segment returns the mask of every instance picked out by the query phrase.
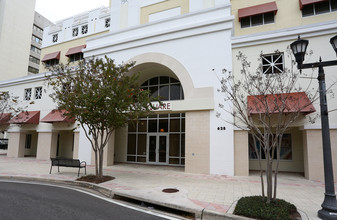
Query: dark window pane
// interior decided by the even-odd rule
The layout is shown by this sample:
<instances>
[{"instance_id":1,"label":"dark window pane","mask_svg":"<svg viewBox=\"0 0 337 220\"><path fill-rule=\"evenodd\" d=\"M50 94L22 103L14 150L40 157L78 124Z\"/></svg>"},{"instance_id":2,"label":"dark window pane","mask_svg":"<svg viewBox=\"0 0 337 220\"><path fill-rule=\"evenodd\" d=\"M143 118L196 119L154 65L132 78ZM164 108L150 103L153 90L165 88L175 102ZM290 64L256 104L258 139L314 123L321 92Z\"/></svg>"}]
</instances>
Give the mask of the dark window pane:
<instances>
[{"instance_id":1,"label":"dark window pane","mask_svg":"<svg viewBox=\"0 0 337 220\"><path fill-rule=\"evenodd\" d=\"M180 114L178 113L176 114L170 114L170 116L171 118L180 117Z\"/></svg>"},{"instance_id":2,"label":"dark window pane","mask_svg":"<svg viewBox=\"0 0 337 220\"><path fill-rule=\"evenodd\" d=\"M131 123L131 120L128 124L128 131L131 132L136 132L136 125L137 125L136 121L132 121Z\"/></svg>"},{"instance_id":3,"label":"dark window pane","mask_svg":"<svg viewBox=\"0 0 337 220\"><path fill-rule=\"evenodd\" d=\"M178 134L170 134L169 145L169 156L174 156L179 157L180 155L180 135Z\"/></svg>"},{"instance_id":4,"label":"dark window pane","mask_svg":"<svg viewBox=\"0 0 337 220\"><path fill-rule=\"evenodd\" d=\"M241 18L241 22L240 20L241 24L241 28L251 27L250 26L250 17L244 17L246 18Z\"/></svg>"},{"instance_id":5,"label":"dark window pane","mask_svg":"<svg viewBox=\"0 0 337 220\"><path fill-rule=\"evenodd\" d=\"M315 10L316 14L320 14L330 12L329 3L329 1L322 1L324 2L316 3L315 4Z\"/></svg>"},{"instance_id":6,"label":"dark window pane","mask_svg":"<svg viewBox=\"0 0 337 220\"><path fill-rule=\"evenodd\" d=\"M336 11L337 9L337 0L331 0L331 9L332 11Z\"/></svg>"},{"instance_id":7,"label":"dark window pane","mask_svg":"<svg viewBox=\"0 0 337 220\"><path fill-rule=\"evenodd\" d=\"M157 120L149 120L148 123L148 132L157 132Z\"/></svg>"},{"instance_id":8,"label":"dark window pane","mask_svg":"<svg viewBox=\"0 0 337 220\"><path fill-rule=\"evenodd\" d=\"M129 134L128 137L128 143L127 154L136 154L136 135L134 134Z\"/></svg>"},{"instance_id":9,"label":"dark window pane","mask_svg":"<svg viewBox=\"0 0 337 220\"><path fill-rule=\"evenodd\" d=\"M274 23L274 12L269 12L271 13L265 13L264 16L264 24Z\"/></svg>"},{"instance_id":10,"label":"dark window pane","mask_svg":"<svg viewBox=\"0 0 337 220\"><path fill-rule=\"evenodd\" d=\"M160 79L160 84L168 84L169 82L169 77L163 76L161 76Z\"/></svg>"},{"instance_id":11,"label":"dark window pane","mask_svg":"<svg viewBox=\"0 0 337 220\"><path fill-rule=\"evenodd\" d=\"M170 83L179 83L180 81L176 79L172 78L170 78Z\"/></svg>"},{"instance_id":12,"label":"dark window pane","mask_svg":"<svg viewBox=\"0 0 337 220\"><path fill-rule=\"evenodd\" d=\"M169 160L169 164L181 164L179 162L179 158L170 158Z\"/></svg>"},{"instance_id":13,"label":"dark window pane","mask_svg":"<svg viewBox=\"0 0 337 220\"><path fill-rule=\"evenodd\" d=\"M142 84L141 87L145 87L149 85L148 84L149 81L148 80Z\"/></svg>"},{"instance_id":14,"label":"dark window pane","mask_svg":"<svg viewBox=\"0 0 337 220\"><path fill-rule=\"evenodd\" d=\"M150 85L158 85L158 77L157 77L150 79L149 82Z\"/></svg>"},{"instance_id":15,"label":"dark window pane","mask_svg":"<svg viewBox=\"0 0 337 220\"><path fill-rule=\"evenodd\" d=\"M137 155L141 155L145 156L146 154L146 141L147 135L143 134L139 134L138 136L138 140Z\"/></svg>"},{"instance_id":16,"label":"dark window pane","mask_svg":"<svg viewBox=\"0 0 337 220\"><path fill-rule=\"evenodd\" d=\"M314 12L313 5L307 5L303 7L302 10L302 16L304 17L314 15Z\"/></svg>"},{"instance_id":17,"label":"dark window pane","mask_svg":"<svg viewBox=\"0 0 337 220\"><path fill-rule=\"evenodd\" d=\"M170 122L170 132L180 132L180 119L171 119Z\"/></svg>"},{"instance_id":18,"label":"dark window pane","mask_svg":"<svg viewBox=\"0 0 337 220\"><path fill-rule=\"evenodd\" d=\"M159 132L168 132L168 119L160 119L159 122Z\"/></svg>"},{"instance_id":19,"label":"dark window pane","mask_svg":"<svg viewBox=\"0 0 337 220\"><path fill-rule=\"evenodd\" d=\"M252 16L251 17L252 26L261 25L263 24L263 16L264 15L261 14Z\"/></svg>"},{"instance_id":20,"label":"dark window pane","mask_svg":"<svg viewBox=\"0 0 337 220\"><path fill-rule=\"evenodd\" d=\"M182 86L178 85L171 85L170 88L170 100L180 100L180 87Z\"/></svg>"},{"instance_id":21,"label":"dark window pane","mask_svg":"<svg viewBox=\"0 0 337 220\"><path fill-rule=\"evenodd\" d=\"M185 157L185 136L183 133L181 136L181 157Z\"/></svg>"},{"instance_id":22,"label":"dark window pane","mask_svg":"<svg viewBox=\"0 0 337 220\"><path fill-rule=\"evenodd\" d=\"M185 119L184 118L180 119L182 120L181 123L182 121L181 127L181 131L184 132L185 132Z\"/></svg>"},{"instance_id":23,"label":"dark window pane","mask_svg":"<svg viewBox=\"0 0 337 220\"><path fill-rule=\"evenodd\" d=\"M137 162L140 162L145 163L146 161L146 157L137 157Z\"/></svg>"},{"instance_id":24,"label":"dark window pane","mask_svg":"<svg viewBox=\"0 0 337 220\"><path fill-rule=\"evenodd\" d=\"M138 122L138 132L146 132L147 130L147 121L141 120L139 121Z\"/></svg>"},{"instance_id":25,"label":"dark window pane","mask_svg":"<svg viewBox=\"0 0 337 220\"><path fill-rule=\"evenodd\" d=\"M168 118L168 114L159 114L159 118Z\"/></svg>"},{"instance_id":26,"label":"dark window pane","mask_svg":"<svg viewBox=\"0 0 337 220\"><path fill-rule=\"evenodd\" d=\"M181 165L184 165L185 163L185 159L181 159Z\"/></svg>"},{"instance_id":27,"label":"dark window pane","mask_svg":"<svg viewBox=\"0 0 337 220\"><path fill-rule=\"evenodd\" d=\"M166 101L164 100L169 100L169 86L160 86L159 97L160 95L161 100Z\"/></svg>"},{"instance_id":28,"label":"dark window pane","mask_svg":"<svg viewBox=\"0 0 337 220\"><path fill-rule=\"evenodd\" d=\"M127 161L131 162L135 162L136 161L136 157L134 156L127 156Z\"/></svg>"},{"instance_id":29,"label":"dark window pane","mask_svg":"<svg viewBox=\"0 0 337 220\"><path fill-rule=\"evenodd\" d=\"M151 95L151 97L155 98L158 97L158 86L151 86L153 87L149 87Z\"/></svg>"}]
</instances>

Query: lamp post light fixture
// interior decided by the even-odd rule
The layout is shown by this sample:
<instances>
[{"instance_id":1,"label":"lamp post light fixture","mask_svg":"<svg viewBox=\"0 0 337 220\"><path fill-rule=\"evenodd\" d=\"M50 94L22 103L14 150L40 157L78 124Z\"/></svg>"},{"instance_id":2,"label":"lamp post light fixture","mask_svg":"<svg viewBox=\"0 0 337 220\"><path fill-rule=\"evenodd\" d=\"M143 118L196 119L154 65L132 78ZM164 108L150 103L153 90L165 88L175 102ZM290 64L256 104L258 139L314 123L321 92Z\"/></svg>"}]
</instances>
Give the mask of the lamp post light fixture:
<instances>
[{"instance_id":1,"label":"lamp post light fixture","mask_svg":"<svg viewBox=\"0 0 337 220\"><path fill-rule=\"evenodd\" d=\"M324 61L323 63L321 57L319 62L303 64L307 46L308 46L309 42L308 40L301 39L299 35L298 39L290 45L295 58L298 65L298 69L318 68L318 75L319 87L320 101L321 123L322 131L323 153L324 169L325 191L325 195L324 200L322 204L322 209L318 211L318 217L325 219L332 219L337 220L337 203L336 199L334 182L331 149L330 135L327 103L326 94L325 75L323 67L329 66L333 66L337 65L337 60L329 61ZM330 39L330 42L337 55L337 35Z\"/></svg>"}]
</instances>

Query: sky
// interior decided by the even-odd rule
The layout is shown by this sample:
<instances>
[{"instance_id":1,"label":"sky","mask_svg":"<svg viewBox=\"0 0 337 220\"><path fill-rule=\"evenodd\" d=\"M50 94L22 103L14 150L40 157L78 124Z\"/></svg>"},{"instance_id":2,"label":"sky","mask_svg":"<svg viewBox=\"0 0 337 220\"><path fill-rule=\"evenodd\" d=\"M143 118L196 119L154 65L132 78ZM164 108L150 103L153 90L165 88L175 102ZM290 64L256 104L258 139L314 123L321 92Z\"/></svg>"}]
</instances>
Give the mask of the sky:
<instances>
[{"instance_id":1,"label":"sky","mask_svg":"<svg viewBox=\"0 0 337 220\"><path fill-rule=\"evenodd\" d=\"M103 6L109 6L109 0L56 0L58 1L52 0L36 0L36 4L35 11L36 11L51 21L55 23L57 21L70 17L74 15L94 9Z\"/></svg>"}]
</instances>

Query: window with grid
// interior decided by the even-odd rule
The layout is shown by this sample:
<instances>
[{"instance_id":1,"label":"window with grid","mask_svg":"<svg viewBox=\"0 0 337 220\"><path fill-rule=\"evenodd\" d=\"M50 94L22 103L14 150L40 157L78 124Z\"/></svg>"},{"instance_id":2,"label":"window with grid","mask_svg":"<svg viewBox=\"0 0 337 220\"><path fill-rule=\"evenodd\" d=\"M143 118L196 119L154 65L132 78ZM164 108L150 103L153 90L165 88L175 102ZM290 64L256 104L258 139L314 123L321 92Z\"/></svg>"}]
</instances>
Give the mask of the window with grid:
<instances>
[{"instance_id":1,"label":"window with grid","mask_svg":"<svg viewBox=\"0 0 337 220\"><path fill-rule=\"evenodd\" d=\"M274 16L275 16L274 12L267 12L269 13L259 14L242 18L241 19L240 24L241 22L241 28L246 28L261 25L267 24L274 23Z\"/></svg>"},{"instance_id":2,"label":"window with grid","mask_svg":"<svg viewBox=\"0 0 337 220\"><path fill-rule=\"evenodd\" d=\"M141 86L142 89L146 89L150 90L151 94L151 97L158 97L158 95L161 99L161 101L174 100L183 100L184 98L183 89L179 81L171 77L163 76L159 76L161 77L155 77L143 83Z\"/></svg>"},{"instance_id":3,"label":"window with grid","mask_svg":"<svg viewBox=\"0 0 337 220\"><path fill-rule=\"evenodd\" d=\"M337 0L326 0L328 1L324 1L306 5L303 6L302 11L302 16L305 17L310 16L317 15L330 12L337 11Z\"/></svg>"},{"instance_id":4,"label":"window with grid","mask_svg":"<svg viewBox=\"0 0 337 220\"><path fill-rule=\"evenodd\" d=\"M40 59L39 59L35 57L30 55L29 60L31 62L36 63L34 64L39 64L40 63Z\"/></svg>"},{"instance_id":5,"label":"window with grid","mask_svg":"<svg viewBox=\"0 0 337 220\"><path fill-rule=\"evenodd\" d=\"M36 87L35 90L35 99L42 99L42 87Z\"/></svg>"},{"instance_id":6,"label":"window with grid","mask_svg":"<svg viewBox=\"0 0 337 220\"><path fill-rule=\"evenodd\" d=\"M110 23L111 19L110 18L106 18L105 21L105 26L106 28L110 27Z\"/></svg>"},{"instance_id":7,"label":"window with grid","mask_svg":"<svg viewBox=\"0 0 337 220\"><path fill-rule=\"evenodd\" d=\"M81 33L83 34L87 34L88 30L88 25L83 25L81 28Z\"/></svg>"},{"instance_id":8,"label":"window with grid","mask_svg":"<svg viewBox=\"0 0 337 220\"><path fill-rule=\"evenodd\" d=\"M53 36L53 40L52 38L53 43L56 43L58 40L58 34L54 34Z\"/></svg>"},{"instance_id":9,"label":"window with grid","mask_svg":"<svg viewBox=\"0 0 337 220\"><path fill-rule=\"evenodd\" d=\"M38 48L32 45L31 46L31 51L35 52L39 54L41 53L41 50Z\"/></svg>"},{"instance_id":10,"label":"window with grid","mask_svg":"<svg viewBox=\"0 0 337 220\"><path fill-rule=\"evenodd\" d=\"M39 70L33 67L29 66L28 67L28 72L35 74L36 74L40 71Z\"/></svg>"},{"instance_id":11,"label":"window with grid","mask_svg":"<svg viewBox=\"0 0 337 220\"><path fill-rule=\"evenodd\" d=\"M284 62L283 53L277 53L273 54L261 55L262 65L262 69L264 74L269 74L282 73L284 69Z\"/></svg>"},{"instance_id":12,"label":"window with grid","mask_svg":"<svg viewBox=\"0 0 337 220\"><path fill-rule=\"evenodd\" d=\"M24 90L24 100L28 100L27 101L31 99L32 91L32 89L30 88L28 88Z\"/></svg>"},{"instance_id":13,"label":"window with grid","mask_svg":"<svg viewBox=\"0 0 337 220\"><path fill-rule=\"evenodd\" d=\"M78 34L79 28L77 27L75 28L73 28L72 31L72 36L74 37L78 36Z\"/></svg>"}]
</instances>

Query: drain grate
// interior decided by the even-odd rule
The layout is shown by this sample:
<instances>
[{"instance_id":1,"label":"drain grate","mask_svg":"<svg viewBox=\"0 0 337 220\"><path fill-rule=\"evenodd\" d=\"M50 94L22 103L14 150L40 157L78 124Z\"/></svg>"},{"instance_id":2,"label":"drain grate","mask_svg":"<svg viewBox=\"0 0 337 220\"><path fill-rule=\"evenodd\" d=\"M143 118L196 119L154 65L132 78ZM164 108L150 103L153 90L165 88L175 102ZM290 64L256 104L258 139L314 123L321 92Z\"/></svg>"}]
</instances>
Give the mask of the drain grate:
<instances>
[{"instance_id":1,"label":"drain grate","mask_svg":"<svg viewBox=\"0 0 337 220\"><path fill-rule=\"evenodd\" d=\"M165 188L167 189L163 189L162 192L169 193L174 193L179 192L179 190L174 188Z\"/></svg>"}]
</instances>

